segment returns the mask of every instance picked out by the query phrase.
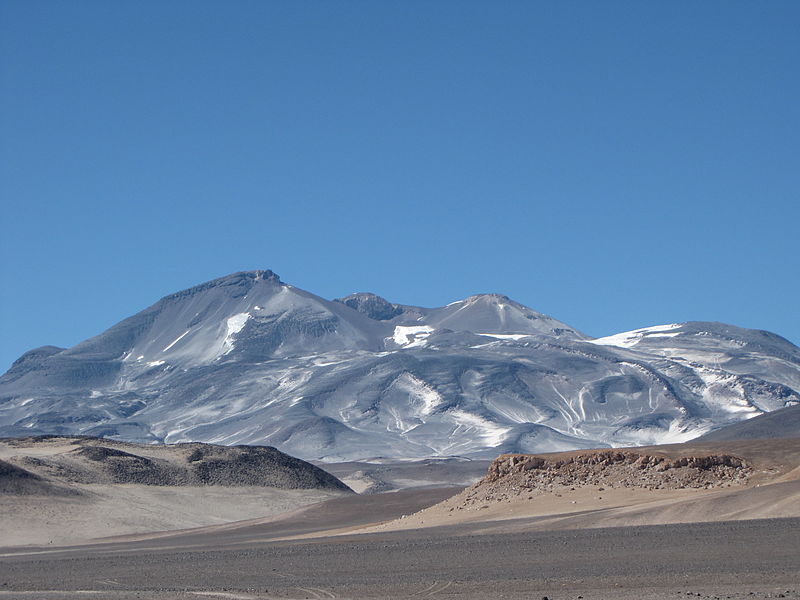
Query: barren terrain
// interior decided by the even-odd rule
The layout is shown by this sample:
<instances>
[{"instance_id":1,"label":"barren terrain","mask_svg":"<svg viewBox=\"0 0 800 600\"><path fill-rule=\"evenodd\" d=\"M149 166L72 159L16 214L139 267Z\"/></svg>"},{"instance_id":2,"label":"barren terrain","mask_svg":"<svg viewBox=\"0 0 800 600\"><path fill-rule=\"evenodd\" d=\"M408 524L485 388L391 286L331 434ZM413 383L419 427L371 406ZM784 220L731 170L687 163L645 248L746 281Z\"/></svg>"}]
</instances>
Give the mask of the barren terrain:
<instances>
[{"instance_id":1,"label":"barren terrain","mask_svg":"<svg viewBox=\"0 0 800 600\"><path fill-rule=\"evenodd\" d=\"M483 479L469 488L423 488L379 494L357 495L316 490L312 493L340 495L320 503L291 506L274 501L275 513L258 513L254 518L178 531L143 532L68 546L50 545L0 548L0 598L74 599L78 598L141 599L218 598L249 600L284 598L530 598L604 600L699 598L710 599L800 598L800 441L796 439L705 442L645 448L566 452L546 455L505 455L493 463ZM252 487L218 487L222 494L212 505L232 509ZM165 487L165 506L171 493L185 489L189 508L192 494L214 490L215 486ZM271 490L277 495L295 491L308 501L310 490ZM176 513L182 510L183 497L172 497ZM406 466L418 477L424 465ZM140 486L149 494L159 486ZM58 503L75 500L59 496Z\"/></svg>"},{"instance_id":2,"label":"barren terrain","mask_svg":"<svg viewBox=\"0 0 800 600\"><path fill-rule=\"evenodd\" d=\"M800 517L800 437L778 440L748 440L724 442L701 442L644 448L588 451L584 450L542 455L505 455L498 458L481 481L440 504L376 527L369 531L403 530L452 524L491 522L515 519L529 519L527 524L516 523L514 527L538 530L701 522L746 519Z\"/></svg>"},{"instance_id":3,"label":"barren terrain","mask_svg":"<svg viewBox=\"0 0 800 600\"><path fill-rule=\"evenodd\" d=\"M90 438L48 437L0 440L0 546L28 544L73 544L110 536L191 528L269 516L351 493L340 481L313 466L268 448L229 448L200 444L184 444L173 446L147 446Z\"/></svg>"},{"instance_id":4,"label":"barren terrain","mask_svg":"<svg viewBox=\"0 0 800 600\"><path fill-rule=\"evenodd\" d=\"M337 477L355 491L362 494L372 494L405 489L414 489L436 487L466 487L476 482L483 477L492 461L488 460L475 460L454 458L401 461L386 459L376 459L369 461L334 463L318 463L319 466Z\"/></svg>"},{"instance_id":5,"label":"barren terrain","mask_svg":"<svg viewBox=\"0 0 800 600\"><path fill-rule=\"evenodd\" d=\"M212 598L243 600L345 598L448 598L466 600L504 599L523 600L625 600L695 598L710 600L733 599L800 598L800 566L797 559L800 519L766 519L753 521L535 532L493 532L467 524L430 529L280 542L265 540L258 535L215 533L183 540L177 537L45 551L0 552L0 598L152 600Z\"/></svg>"}]
</instances>

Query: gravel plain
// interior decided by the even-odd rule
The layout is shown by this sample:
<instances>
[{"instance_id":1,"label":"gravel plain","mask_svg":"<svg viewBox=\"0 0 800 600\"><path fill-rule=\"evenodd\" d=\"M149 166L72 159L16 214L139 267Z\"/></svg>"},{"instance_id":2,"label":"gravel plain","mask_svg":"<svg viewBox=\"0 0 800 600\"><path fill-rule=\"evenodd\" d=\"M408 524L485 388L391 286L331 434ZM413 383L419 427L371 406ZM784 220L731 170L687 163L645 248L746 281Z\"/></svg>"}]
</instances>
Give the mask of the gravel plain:
<instances>
[{"instance_id":1,"label":"gravel plain","mask_svg":"<svg viewBox=\"0 0 800 600\"><path fill-rule=\"evenodd\" d=\"M491 506L460 510L443 501L457 495L461 488L419 489L372 495L345 495L271 516L180 531L140 532L68 546L26 546L5 542L0 530L0 599L43 599L107 598L111 600L213 598L241 600L345 598L561 599L584 600L800 598L800 476L798 440L725 443L746 459L753 470L747 483L712 489L604 489L584 488L549 489L529 502L528 497L494 499ZM695 446L686 445L675 451L697 454Z\"/></svg>"},{"instance_id":2,"label":"gravel plain","mask_svg":"<svg viewBox=\"0 0 800 600\"><path fill-rule=\"evenodd\" d=\"M259 541L257 532L248 540L240 531L230 540L224 532L210 532L205 540L194 535L189 546L181 547L180 536L52 550L10 549L0 555L0 597L150 599L205 597L251 599L284 598L545 598L625 599L630 598L799 598L800 585L800 518L689 524L492 534L474 524L377 534L328 537L299 541Z\"/></svg>"}]
</instances>

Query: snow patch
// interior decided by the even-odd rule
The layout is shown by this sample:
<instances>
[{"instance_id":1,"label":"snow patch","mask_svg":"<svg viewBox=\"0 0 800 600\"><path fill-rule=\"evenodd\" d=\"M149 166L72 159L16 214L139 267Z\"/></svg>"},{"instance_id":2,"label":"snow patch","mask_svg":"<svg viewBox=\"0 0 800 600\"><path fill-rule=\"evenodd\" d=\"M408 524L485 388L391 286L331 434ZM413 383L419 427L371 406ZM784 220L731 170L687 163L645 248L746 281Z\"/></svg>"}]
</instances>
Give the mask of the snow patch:
<instances>
[{"instance_id":1,"label":"snow patch","mask_svg":"<svg viewBox=\"0 0 800 600\"><path fill-rule=\"evenodd\" d=\"M312 359L312 363L316 366L320 367L325 366L333 365L348 362L349 359L332 360L328 360L321 358Z\"/></svg>"},{"instance_id":2,"label":"snow patch","mask_svg":"<svg viewBox=\"0 0 800 600\"><path fill-rule=\"evenodd\" d=\"M223 342L223 354L227 354L234 349L234 336L242 330L251 315L246 312L234 315L226 320L226 336Z\"/></svg>"},{"instance_id":3,"label":"snow patch","mask_svg":"<svg viewBox=\"0 0 800 600\"><path fill-rule=\"evenodd\" d=\"M586 340L591 343L601 345L608 345L622 347L630 347L634 346L645 337L674 337L679 333L661 333L681 326L681 324L668 324L666 325L654 326L621 333L592 340Z\"/></svg>"},{"instance_id":4,"label":"snow patch","mask_svg":"<svg viewBox=\"0 0 800 600\"><path fill-rule=\"evenodd\" d=\"M613 447L658 445L665 444L675 444L687 442L707 432L711 429L710 425L704 424L692 424L682 423L676 419L671 422L668 429L655 427L642 429L636 432L627 430L617 439L607 441Z\"/></svg>"},{"instance_id":5,"label":"snow patch","mask_svg":"<svg viewBox=\"0 0 800 600\"><path fill-rule=\"evenodd\" d=\"M510 334L488 333L480 333L477 335L488 337L492 337L498 339L505 339L518 340L523 338L530 337L531 334Z\"/></svg>"},{"instance_id":6,"label":"snow patch","mask_svg":"<svg viewBox=\"0 0 800 600\"><path fill-rule=\"evenodd\" d=\"M747 417L757 416L763 412L751 403L737 376L723 371L695 365L694 369L696 374L703 382L705 388L701 393L705 402L710 406L714 407L723 412L731 414L743 414Z\"/></svg>"},{"instance_id":7,"label":"snow patch","mask_svg":"<svg viewBox=\"0 0 800 600\"><path fill-rule=\"evenodd\" d=\"M650 333L647 337L651 338L655 338L659 337L664 338L671 338L676 336L680 334L678 333Z\"/></svg>"},{"instance_id":8,"label":"snow patch","mask_svg":"<svg viewBox=\"0 0 800 600\"><path fill-rule=\"evenodd\" d=\"M399 345L406 348L415 347L420 347L424 345L425 341L434 330L434 328L426 325L421 326L396 326L394 331L393 338L394 342Z\"/></svg>"},{"instance_id":9,"label":"snow patch","mask_svg":"<svg viewBox=\"0 0 800 600\"><path fill-rule=\"evenodd\" d=\"M482 439L484 444L490 446L497 446L504 440L508 433L512 428L503 426L475 414L472 414L462 410L455 409L447 412L459 426L454 433L459 433L458 428L463 428L467 431L476 431L478 436Z\"/></svg>"},{"instance_id":10,"label":"snow patch","mask_svg":"<svg viewBox=\"0 0 800 600\"><path fill-rule=\"evenodd\" d=\"M443 399L439 393L424 381L416 377L412 373L405 372L398 377L394 383L398 390L408 395L412 405L419 403L421 404L421 414L426 415L431 414L436 407L443 403Z\"/></svg>"}]
</instances>

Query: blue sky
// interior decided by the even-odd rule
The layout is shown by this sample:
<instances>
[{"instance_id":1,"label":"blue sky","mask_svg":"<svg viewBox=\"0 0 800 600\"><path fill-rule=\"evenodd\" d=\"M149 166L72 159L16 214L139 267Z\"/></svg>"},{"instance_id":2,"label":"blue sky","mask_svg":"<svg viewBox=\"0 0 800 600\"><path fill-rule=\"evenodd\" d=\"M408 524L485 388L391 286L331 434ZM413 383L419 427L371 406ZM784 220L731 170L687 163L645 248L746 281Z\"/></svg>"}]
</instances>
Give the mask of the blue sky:
<instances>
[{"instance_id":1,"label":"blue sky","mask_svg":"<svg viewBox=\"0 0 800 600\"><path fill-rule=\"evenodd\" d=\"M7 0L0 4L0 197L2 201L1 371L29 348L47 344L71 346L179 289L242 269L272 268L286 281L330 299L356 291L374 291L396 302L436 306L479 292L500 292L596 336L649 325L688 320L713 320L772 330L800 344L800 253L798 247L800 163L800 2L359 2L47 1Z\"/></svg>"}]
</instances>

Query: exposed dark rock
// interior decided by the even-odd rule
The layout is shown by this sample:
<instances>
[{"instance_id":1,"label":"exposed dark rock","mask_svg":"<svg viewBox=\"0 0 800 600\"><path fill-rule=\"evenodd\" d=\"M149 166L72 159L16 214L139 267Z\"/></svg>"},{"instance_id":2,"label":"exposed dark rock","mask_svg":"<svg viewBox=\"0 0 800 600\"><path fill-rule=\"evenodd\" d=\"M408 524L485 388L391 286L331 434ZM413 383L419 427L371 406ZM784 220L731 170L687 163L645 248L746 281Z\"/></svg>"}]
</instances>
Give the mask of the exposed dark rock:
<instances>
[{"instance_id":1,"label":"exposed dark rock","mask_svg":"<svg viewBox=\"0 0 800 600\"><path fill-rule=\"evenodd\" d=\"M370 293L355 293L343 298L333 300L336 302L342 303L367 316L372 319L379 320L389 320L403 313L403 309L399 306L391 303L376 294Z\"/></svg>"},{"instance_id":2,"label":"exposed dark rock","mask_svg":"<svg viewBox=\"0 0 800 600\"><path fill-rule=\"evenodd\" d=\"M230 447L196 443L159 446L127 443L88 437L41 436L22 439L5 439L4 443L19 448L19 456L14 458L15 464L8 463L0 473L0 479L6 481L8 489L18 489L7 482L26 479L46 485L65 483L96 484L134 484L160 486L180 486L195 485L272 487L282 489L323 489L350 492L349 488L334 476L311 464L283 453L271 447L257 446L238 446ZM74 445L69 451L43 456L25 456L25 448L41 444L59 444L59 442Z\"/></svg>"},{"instance_id":3,"label":"exposed dark rock","mask_svg":"<svg viewBox=\"0 0 800 600\"><path fill-rule=\"evenodd\" d=\"M349 491L348 487L332 475L311 464L287 455L272 447L252 446L242 446L226 447L201 444L186 444L193 449L186 460L189 465L192 480L202 484L234 486L265 486L289 489L323 488Z\"/></svg>"}]
</instances>

